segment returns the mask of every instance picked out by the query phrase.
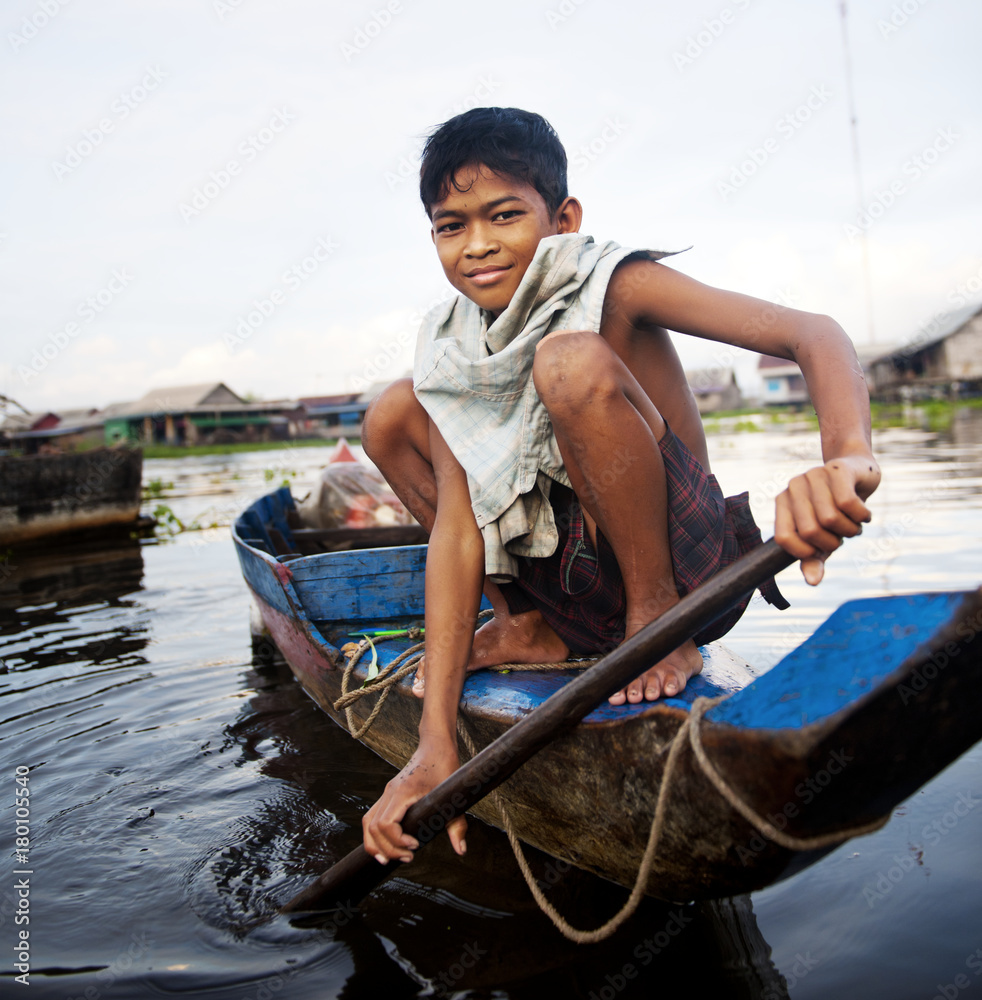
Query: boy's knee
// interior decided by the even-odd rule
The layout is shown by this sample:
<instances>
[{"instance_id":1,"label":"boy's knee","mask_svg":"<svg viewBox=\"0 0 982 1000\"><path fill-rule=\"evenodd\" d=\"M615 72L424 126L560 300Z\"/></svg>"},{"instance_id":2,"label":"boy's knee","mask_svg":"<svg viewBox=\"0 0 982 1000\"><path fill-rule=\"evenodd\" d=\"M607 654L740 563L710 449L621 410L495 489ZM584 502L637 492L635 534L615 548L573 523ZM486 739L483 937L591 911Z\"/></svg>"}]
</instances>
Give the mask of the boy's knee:
<instances>
[{"instance_id":1,"label":"boy's knee","mask_svg":"<svg viewBox=\"0 0 982 1000\"><path fill-rule=\"evenodd\" d=\"M371 401L366 410L362 430L362 446L369 457L375 462L396 437L405 437L409 428L414 420L425 419L425 414L414 393L412 378L406 377L393 382Z\"/></svg>"},{"instance_id":2,"label":"boy's knee","mask_svg":"<svg viewBox=\"0 0 982 1000\"><path fill-rule=\"evenodd\" d=\"M540 398L547 408L564 403L574 404L579 400L595 399L606 391L619 390L614 364L616 357L603 339L593 331L557 331L546 336L537 347L533 364L533 381Z\"/></svg>"}]
</instances>

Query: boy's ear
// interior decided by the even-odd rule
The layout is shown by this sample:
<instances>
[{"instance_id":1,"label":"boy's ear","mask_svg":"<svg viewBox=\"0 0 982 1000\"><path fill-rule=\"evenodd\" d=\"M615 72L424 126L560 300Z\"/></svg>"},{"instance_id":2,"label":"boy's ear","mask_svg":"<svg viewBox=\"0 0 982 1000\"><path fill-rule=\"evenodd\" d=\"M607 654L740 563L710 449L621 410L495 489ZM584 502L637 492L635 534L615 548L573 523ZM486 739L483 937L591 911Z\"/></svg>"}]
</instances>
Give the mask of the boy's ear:
<instances>
[{"instance_id":1,"label":"boy's ear","mask_svg":"<svg viewBox=\"0 0 982 1000\"><path fill-rule=\"evenodd\" d=\"M557 209L556 218L558 233L573 233L578 232L582 222L583 212L582 206L576 198L567 197Z\"/></svg>"}]
</instances>

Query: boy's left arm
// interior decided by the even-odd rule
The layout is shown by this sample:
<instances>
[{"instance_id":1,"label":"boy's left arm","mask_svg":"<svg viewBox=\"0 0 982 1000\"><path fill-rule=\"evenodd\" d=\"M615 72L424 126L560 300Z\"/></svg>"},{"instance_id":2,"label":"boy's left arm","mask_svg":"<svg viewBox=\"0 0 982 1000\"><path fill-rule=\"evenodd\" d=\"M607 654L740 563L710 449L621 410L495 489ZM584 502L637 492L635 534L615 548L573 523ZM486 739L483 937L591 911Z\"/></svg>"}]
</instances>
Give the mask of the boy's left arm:
<instances>
[{"instance_id":1,"label":"boy's left arm","mask_svg":"<svg viewBox=\"0 0 982 1000\"><path fill-rule=\"evenodd\" d=\"M756 298L707 286L658 262L632 261L615 275L613 308L622 311L636 329L658 326L797 362L802 371L819 421L824 464L794 477L776 500L775 539L787 551L801 560L805 580L814 585L821 581L825 557L840 545L842 538L856 535L871 516L865 501L879 485L880 469L872 454L868 387L851 342L838 323L829 317L788 308Z\"/></svg>"}]
</instances>

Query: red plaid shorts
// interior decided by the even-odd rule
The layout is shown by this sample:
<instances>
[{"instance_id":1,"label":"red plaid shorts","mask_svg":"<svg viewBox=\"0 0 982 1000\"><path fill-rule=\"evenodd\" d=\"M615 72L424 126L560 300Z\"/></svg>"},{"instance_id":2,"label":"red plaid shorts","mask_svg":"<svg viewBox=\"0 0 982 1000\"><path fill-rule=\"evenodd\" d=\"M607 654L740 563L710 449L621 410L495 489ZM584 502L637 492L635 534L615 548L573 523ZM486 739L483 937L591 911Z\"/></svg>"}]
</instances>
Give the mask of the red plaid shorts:
<instances>
[{"instance_id":1,"label":"red plaid shorts","mask_svg":"<svg viewBox=\"0 0 982 1000\"><path fill-rule=\"evenodd\" d=\"M545 558L521 558L517 581L500 587L513 615L537 608L575 657L609 651L624 641L626 604L622 577L611 546L598 527L596 550L586 532L582 510L573 491L554 483L550 494L560 537L555 554ZM669 427L659 444L666 472L669 517L668 524L675 583L680 598L762 542L760 531L752 516L747 492L725 499L714 475L708 473ZM693 637L698 646L719 638L734 626L750 602L749 596ZM772 577L759 588L765 600L781 610L789 606Z\"/></svg>"}]
</instances>

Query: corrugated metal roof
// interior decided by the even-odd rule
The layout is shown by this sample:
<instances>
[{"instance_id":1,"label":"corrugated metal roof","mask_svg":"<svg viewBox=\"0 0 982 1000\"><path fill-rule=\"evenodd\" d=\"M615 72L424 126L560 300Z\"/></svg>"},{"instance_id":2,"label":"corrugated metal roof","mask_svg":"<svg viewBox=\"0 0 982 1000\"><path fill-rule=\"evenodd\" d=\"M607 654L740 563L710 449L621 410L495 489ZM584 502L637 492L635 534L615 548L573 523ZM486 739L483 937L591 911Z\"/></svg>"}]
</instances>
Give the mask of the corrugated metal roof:
<instances>
[{"instance_id":1,"label":"corrugated metal roof","mask_svg":"<svg viewBox=\"0 0 982 1000\"><path fill-rule=\"evenodd\" d=\"M896 357L910 357L939 343L957 332L972 319L982 313L982 304L975 303L936 317L931 322L937 324L937 329L925 337L923 334L926 324L922 324L918 331L905 343L872 359L868 364L874 364Z\"/></svg>"}]
</instances>

